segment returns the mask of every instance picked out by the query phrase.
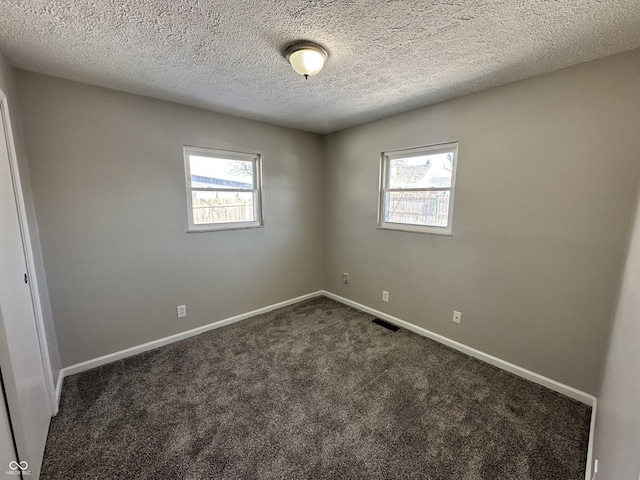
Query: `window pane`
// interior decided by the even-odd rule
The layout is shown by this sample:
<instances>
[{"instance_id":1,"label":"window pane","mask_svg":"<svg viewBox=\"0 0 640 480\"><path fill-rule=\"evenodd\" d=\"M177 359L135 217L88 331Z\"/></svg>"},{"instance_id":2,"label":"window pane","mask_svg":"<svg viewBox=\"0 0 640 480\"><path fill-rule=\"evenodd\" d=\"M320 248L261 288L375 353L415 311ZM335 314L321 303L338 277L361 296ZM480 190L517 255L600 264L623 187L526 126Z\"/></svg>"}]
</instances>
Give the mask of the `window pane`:
<instances>
[{"instance_id":1,"label":"window pane","mask_svg":"<svg viewBox=\"0 0 640 480\"><path fill-rule=\"evenodd\" d=\"M385 221L391 223L400 223L416 225L444 227L448 226L448 218L450 191L423 192L385 192Z\"/></svg>"},{"instance_id":2,"label":"window pane","mask_svg":"<svg viewBox=\"0 0 640 480\"><path fill-rule=\"evenodd\" d=\"M190 161L191 183L192 188L204 188L208 187L223 188L234 188L253 189L254 166L254 162L249 160L235 160L215 158L193 155L189 156Z\"/></svg>"},{"instance_id":3,"label":"window pane","mask_svg":"<svg viewBox=\"0 0 640 480\"><path fill-rule=\"evenodd\" d=\"M245 222L251 222L255 220L255 204L253 192L212 192L192 191L193 221L194 225Z\"/></svg>"},{"instance_id":4,"label":"window pane","mask_svg":"<svg viewBox=\"0 0 640 480\"><path fill-rule=\"evenodd\" d=\"M409 157L410 158L397 158L389 160L389 183L388 188L451 188L453 164L453 152L446 152L429 155Z\"/></svg>"}]
</instances>

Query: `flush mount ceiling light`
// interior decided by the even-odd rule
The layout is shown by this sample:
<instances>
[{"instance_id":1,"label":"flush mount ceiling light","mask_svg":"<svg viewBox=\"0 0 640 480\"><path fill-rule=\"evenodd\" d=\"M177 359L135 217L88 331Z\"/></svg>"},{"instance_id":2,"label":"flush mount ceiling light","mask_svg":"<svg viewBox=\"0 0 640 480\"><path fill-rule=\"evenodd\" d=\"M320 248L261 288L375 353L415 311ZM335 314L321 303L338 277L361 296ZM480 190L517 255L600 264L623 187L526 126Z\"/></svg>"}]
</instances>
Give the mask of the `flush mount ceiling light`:
<instances>
[{"instance_id":1,"label":"flush mount ceiling light","mask_svg":"<svg viewBox=\"0 0 640 480\"><path fill-rule=\"evenodd\" d=\"M285 51L285 56L295 71L306 78L310 75L315 75L321 70L328 56L326 50L319 45L309 42L298 42L287 47Z\"/></svg>"}]
</instances>

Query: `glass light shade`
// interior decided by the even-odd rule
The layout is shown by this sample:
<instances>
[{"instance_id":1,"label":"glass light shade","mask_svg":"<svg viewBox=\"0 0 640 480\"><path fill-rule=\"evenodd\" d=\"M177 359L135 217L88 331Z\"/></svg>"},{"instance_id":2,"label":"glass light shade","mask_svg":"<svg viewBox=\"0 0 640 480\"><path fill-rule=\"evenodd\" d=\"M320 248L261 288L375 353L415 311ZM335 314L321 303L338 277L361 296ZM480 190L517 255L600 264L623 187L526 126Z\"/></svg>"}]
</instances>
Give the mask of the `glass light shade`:
<instances>
[{"instance_id":1,"label":"glass light shade","mask_svg":"<svg viewBox=\"0 0 640 480\"><path fill-rule=\"evenodd\" d=\"M294 44L287 49L287 58L294 70L298 73L305 76L314 75L318 73L322 68L327 57L326 51L320 46L313 44Z\"/></svg>"}]
</instances>

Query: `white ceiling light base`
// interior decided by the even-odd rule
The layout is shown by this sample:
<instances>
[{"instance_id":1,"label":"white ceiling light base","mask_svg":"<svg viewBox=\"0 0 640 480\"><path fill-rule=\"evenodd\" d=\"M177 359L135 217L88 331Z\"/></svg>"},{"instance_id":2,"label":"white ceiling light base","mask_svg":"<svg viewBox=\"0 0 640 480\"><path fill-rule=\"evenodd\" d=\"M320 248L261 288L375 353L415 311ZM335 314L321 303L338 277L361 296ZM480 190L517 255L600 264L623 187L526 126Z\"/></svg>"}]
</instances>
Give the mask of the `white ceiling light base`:
<instances>
[{"instance_id":1,"label":"white ceiling light base","mask_svg":"<svg viewBox=\"0 0 640 480\"><path fill-rule=\"evenodd\" d=\"M300 42L290 45L285 51L285 55L290 64L296 72L308 78L308 76L317 74L323 67L328 55L325 49L319 45L309 42Z\"/></svg>"}]
</instances>

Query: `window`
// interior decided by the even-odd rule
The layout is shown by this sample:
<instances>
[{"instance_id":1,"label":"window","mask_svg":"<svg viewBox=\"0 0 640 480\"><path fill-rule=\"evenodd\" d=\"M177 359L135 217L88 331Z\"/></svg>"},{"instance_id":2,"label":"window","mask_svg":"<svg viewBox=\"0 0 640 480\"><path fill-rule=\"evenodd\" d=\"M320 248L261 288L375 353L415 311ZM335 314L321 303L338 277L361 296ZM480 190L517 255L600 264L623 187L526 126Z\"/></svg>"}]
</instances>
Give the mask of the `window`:
<instances>
[{"instance_id":1,"label":"window","mask_svg":"<svg viewBox=\"0 0 640 480\"><path fill-rule=\"evenodd\" d=\"M204 231L258 227L262 226L261 199L261 158L259 154L244 153L184 146L184 154L187 190L189 231Z\"/></svg>"},{"instance_id":2,"label":"window","mask_svg":"<svg viewBox=\"0 0 640 480\"><path fill-rule=\"evenodd\" d=\"M378 222L380 228L404 230L452 235L452 219L458 142L420 147L382 153L381 166L381 177Z\"/></svg>"}]
</instances>

